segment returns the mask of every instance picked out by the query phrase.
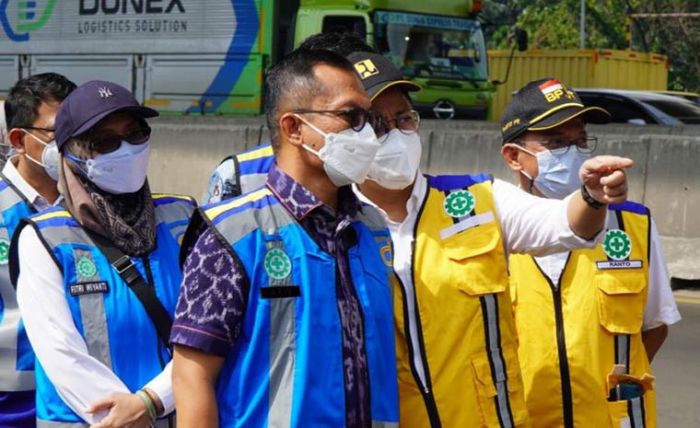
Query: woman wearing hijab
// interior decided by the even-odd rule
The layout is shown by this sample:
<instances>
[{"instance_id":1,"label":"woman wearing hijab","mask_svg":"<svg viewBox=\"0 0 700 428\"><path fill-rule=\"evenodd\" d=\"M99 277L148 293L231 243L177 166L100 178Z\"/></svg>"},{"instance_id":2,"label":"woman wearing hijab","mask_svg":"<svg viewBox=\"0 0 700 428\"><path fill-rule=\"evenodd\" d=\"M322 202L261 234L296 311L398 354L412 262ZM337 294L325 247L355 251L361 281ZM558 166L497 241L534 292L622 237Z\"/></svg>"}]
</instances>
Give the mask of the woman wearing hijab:
<instances>
[{"instance_id":1,"label":"woman wearing hijab","mask_svg":"<svg viewBox=\"0 0 700 428\"><path fill-rule=\"evenodd\" d=\"M144 119L158 115L154 110L140 106L128 90L111 82L91 81L80 86L64 100L56 117L56 142L61 155L59 170L59 190L64 199L63 206L45 211L23 223L14 235L10 262L12 277L18 288L18 301L28 336L37 356L37 427L71 427L168 426L167 415L173 411L170 354L167 344L167 336L179 289L181 274L178 264L179 240L194 208L194 202L188 197L151 194L146 177L149 155L150 129Z\"/></svg>"}]
</instances>

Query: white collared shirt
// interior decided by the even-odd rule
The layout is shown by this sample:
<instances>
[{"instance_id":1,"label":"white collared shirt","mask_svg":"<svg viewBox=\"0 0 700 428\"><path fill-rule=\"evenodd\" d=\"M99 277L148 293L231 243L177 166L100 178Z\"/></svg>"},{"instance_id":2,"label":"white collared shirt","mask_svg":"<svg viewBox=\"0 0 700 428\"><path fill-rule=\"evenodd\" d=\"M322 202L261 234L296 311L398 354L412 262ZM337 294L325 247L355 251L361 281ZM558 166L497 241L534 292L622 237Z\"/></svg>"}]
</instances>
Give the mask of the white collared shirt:
<instances>
[{"instance_id":1,"label":"white collared shirt","mask_svg":"<svg viewBox=\"0 0 700 428\"><path fill-rule=\"evenodd\" d=\"M11 157L5 164L2 170L2 173L5 177L32 205L37 211L42 211L54 205L59 204L62 199L61 195L52 205L42 196L24 179L15 166Z\"/></svg>"}]
</instances>

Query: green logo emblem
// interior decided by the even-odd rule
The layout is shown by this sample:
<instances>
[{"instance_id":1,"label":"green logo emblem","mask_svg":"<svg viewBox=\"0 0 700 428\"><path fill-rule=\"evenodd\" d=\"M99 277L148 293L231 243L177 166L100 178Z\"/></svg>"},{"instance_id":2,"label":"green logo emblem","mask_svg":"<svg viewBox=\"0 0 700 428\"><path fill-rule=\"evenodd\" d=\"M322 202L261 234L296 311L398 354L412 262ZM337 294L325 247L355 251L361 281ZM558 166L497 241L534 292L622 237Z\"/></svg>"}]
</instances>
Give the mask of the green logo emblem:
<instances>
[{"instance_id":1,"label":"green logo emblem","mask_svg":"<svg viewBox=\"0 0 700 428\"><path fill-rule=\"evenodd\" d=\"M291 261L286 253L282 250L278 248L272 248L266 254L264 260L264 267L269 277L274 280L282 280L288 278L291 272Z\"/></svg>"},{"instance_id":2,"label":"green logo emblem","mask_svg":"<svg viewBox=\"0 0 700 428\"><path fill-rule=\"evenodd\" d=\"M631 241L628 234L625 231L617 229L613 229L608 231L605 236L603 244L604 253L611 259L616 260L624 260L630 256L632 248Z\"/></svg>"},{"instance_id":3,"label":"green logo emblem","mask_svg":"<svg viewBox=\"0 0 700 428\"><path fill-rule=\"evenodd\" d=\"M94 262L87 257L83 255L79 260L77 264L77 268L80 275L84 278L91 278L97 274L97 270Z\"/></svg>"},{"instance_id":4,"label":"green logo emblem","mask_svg":"<svg viewBox=\"0 0 700 428\"><path fill-rule=\"evenodd\" d=\"M8 263L9 253L10 244L8 240L4 239L0 239L0 265L5 265Z\"/></svg>"},{"instance_id":5,"label":"green logo emblem","mask_svg":"<svg viewBox=\"0 0 700 428\"><path fill-rule=\"evenodd\" d=\"M444 203L444 209L446 213L452 217L461 217L471 212L475 206L476 200L475 196L471 192L464 190L453 192L448 195Z\"/></svg>"}]
</instances>

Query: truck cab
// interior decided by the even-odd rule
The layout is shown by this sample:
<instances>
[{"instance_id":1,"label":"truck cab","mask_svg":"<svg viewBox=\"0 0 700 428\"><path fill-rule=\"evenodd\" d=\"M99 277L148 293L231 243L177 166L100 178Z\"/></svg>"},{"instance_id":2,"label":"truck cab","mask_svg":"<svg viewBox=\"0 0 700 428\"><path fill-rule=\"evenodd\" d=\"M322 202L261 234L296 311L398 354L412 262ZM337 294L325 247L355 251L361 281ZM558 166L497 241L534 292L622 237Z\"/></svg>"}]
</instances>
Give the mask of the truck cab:
<instances>
[{"instance_id":1,"label":"truck cab","mask_svg":"<svg viewBox=\"0 0 700 428\"><path fill-rule=\"evenodd\" d=\"M445 119L460 118L487 119L494 89L488 78L488 64L483 33L475 15L479 8L468 0L433 0L429 2L422 0L302 0L296 15L294 30L295 46L312 34L331 31L352 32L364 37L403 72L406 78L414 81L423 87L422 91L411 94L415 107L425 117Z\"/></svg>"}]
</instances>

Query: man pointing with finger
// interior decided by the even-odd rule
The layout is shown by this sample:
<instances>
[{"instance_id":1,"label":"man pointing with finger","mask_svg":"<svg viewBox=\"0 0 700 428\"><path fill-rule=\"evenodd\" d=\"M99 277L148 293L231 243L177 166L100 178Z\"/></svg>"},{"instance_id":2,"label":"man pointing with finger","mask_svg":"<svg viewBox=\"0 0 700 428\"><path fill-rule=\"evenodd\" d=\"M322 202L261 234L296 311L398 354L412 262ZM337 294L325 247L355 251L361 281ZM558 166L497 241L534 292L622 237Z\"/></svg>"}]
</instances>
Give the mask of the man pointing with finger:
<instances>
[{"instance_id":1,"label":"man pointing with finger","mask_svg":"<svg viewBox=\"0 0 700 428\"><path fill-rule=\"evenodd\" d=\"M620 202L605 195L589 183L598 181L598 172L607 168L599 162L607 157L589 158L596 147L597 139L586 134L585 124L607 122L610 114L597 107L585 108L576 94L556 79L543 79L528 84L514 95L504 113L502 154L508 166L516 172L522 188L530 193L553 200L560 199L578 189L591 194L590 205L601 216L608 212L604 239L596 248L582 249L539 257L527 255L510 255L511 290L527 406L534 427L655 427L654 391L649 363L665 339L668 325L680 319L672 294L655 226L646 207L633 202L604 206L599 202ZM623 173L617 171L599 180L608 195L622 195L624 188L611 189Z\"/></svg>"}]
</instances>

